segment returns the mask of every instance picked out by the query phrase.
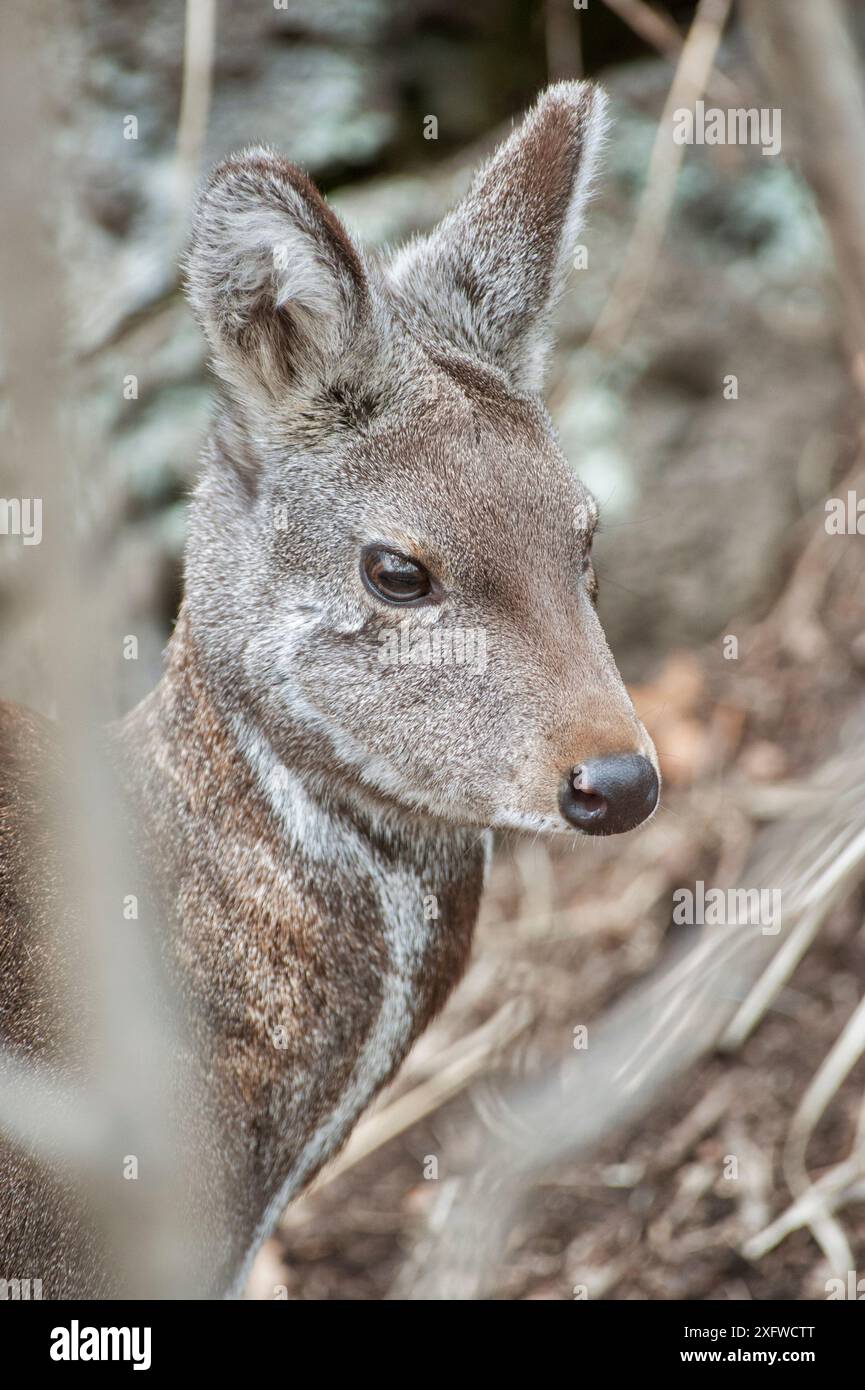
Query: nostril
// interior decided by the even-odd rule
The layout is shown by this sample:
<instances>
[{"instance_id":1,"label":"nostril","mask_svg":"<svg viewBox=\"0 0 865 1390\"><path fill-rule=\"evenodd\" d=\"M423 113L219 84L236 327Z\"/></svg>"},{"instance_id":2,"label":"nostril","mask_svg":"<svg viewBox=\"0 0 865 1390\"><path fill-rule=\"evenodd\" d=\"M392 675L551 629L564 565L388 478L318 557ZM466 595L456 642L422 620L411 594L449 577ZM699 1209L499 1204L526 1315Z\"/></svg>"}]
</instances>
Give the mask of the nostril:
<instances>
[{"instance_id":1,"label":"nostril","mask_svg":"<svg viewBox=\"0 0 865 1390\"><path fill-rule=\"evenodd\" d=\"M573 806L580 809L585 815L589 816L596 821L606 814L608 807L606 798L592 788L588 770L582 766L576 766L573 771L569 799Z\"/></svg>"},{"instance_id":2,"label":"nostril","mask_svg":"<svg viewBox=\"0 0 865 1390\"><path fill-rule=\"evenodd\" d=\"M583 809L586 814L592 815L596 819L605 814L608 808L605 798L595 793L580 790L575 788L572 795L572 801Z\"/></svg>"}]
</instances>

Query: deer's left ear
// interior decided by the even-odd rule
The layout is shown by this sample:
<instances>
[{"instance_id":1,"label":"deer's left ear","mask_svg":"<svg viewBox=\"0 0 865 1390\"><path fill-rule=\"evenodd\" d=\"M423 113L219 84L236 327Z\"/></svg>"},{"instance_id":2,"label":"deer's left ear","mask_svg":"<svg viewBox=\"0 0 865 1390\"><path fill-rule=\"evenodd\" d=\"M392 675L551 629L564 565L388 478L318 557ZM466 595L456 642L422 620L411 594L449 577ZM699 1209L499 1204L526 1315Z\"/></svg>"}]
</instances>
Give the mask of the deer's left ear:
<instances>
[{"instance_id":1,"label":"deer's left ear","mask_svg":"<svg viewBox=\"0 0 865 1390\"><path fill-rule=\"evenodd\" d=\"M454 347L502 370L515 390L528 393L540 391L550 339L550 313L567 279L605 126L606 95L590 82L559 82L546 90L516 130L477 174L468 194L429 236L415 241L396 255L389 268L401 312L423 338L442 348Z\"/></svg>"}]
</instances>

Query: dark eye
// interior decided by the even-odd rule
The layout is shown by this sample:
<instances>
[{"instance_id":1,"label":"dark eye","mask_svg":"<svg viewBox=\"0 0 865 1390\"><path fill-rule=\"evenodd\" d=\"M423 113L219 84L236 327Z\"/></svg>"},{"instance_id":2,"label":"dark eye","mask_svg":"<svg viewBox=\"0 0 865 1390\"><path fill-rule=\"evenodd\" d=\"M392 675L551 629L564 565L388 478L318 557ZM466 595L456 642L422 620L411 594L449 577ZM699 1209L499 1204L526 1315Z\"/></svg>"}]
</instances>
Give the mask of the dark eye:
<instances>
[{"instance_id":1,"label":"dark eye","mask_svg":"<svg viewBox=\"0 0 865 1390\"><path fill-rule=\"evenodd\" d=\"M417 603L433 594L433 581L424 567L418 562L400 553L377 546L371 546L364 549L361 560L361 572L365 585L375 597L390 603L399 604Z\"/></svg>"}]
</instances>

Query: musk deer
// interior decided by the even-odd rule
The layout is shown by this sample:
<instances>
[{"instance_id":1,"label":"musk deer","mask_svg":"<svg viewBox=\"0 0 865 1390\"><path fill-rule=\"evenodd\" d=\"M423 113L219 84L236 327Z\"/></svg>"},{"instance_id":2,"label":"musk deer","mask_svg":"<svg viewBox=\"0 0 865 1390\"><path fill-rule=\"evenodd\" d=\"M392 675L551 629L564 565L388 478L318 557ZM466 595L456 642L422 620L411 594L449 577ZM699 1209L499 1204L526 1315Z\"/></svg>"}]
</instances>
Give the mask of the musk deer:
<instances>
[{"instance_id":1,"label":"musk deer","mask_svg":"<svg viewBox=\"0 0 865 1390\"><path fill-rule=\"evenodd\" d=\"M187 266L189 293L221 383L221 401L190 510L185 594L160 685L111 734L135 818L134 839L159 893L166 954L205 1064L199 1082L224 1136L225 1231L207 1278L211 1293L234 1293L283 1207L335 1154L466 968L493 829L597 835L629 830L653 814L659 789L655 751L629 700L596 615L591 543L597 507L559 451L541 396L552 310L568 276L604 126L604 97L591 83L554 84L476 176L466 197L431 233L380 259L363 253L303 172L273 152L253 148L219 165L199 196ZM6 1044L28 1059L49 1051L34 911L25 898L34 878L16 819L28 799L28 769L17 750L49 735L31 715L4 707L0 813L3 1027ZM41 1273L47 1296L112 1292L91 1243L24 1155L7 1152L2 1274ZM483 634L485 661L470 661L456 640L431 660L433 634Z\"/></svg>"}]
</instances>

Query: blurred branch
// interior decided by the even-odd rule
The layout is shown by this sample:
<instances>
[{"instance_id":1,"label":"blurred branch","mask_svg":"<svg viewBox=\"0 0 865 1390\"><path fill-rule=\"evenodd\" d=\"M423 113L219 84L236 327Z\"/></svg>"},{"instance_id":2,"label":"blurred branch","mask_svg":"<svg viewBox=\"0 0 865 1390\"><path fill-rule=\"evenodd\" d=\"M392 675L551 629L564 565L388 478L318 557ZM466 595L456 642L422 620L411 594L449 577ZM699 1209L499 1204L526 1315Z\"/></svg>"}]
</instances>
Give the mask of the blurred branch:
<instances>
[{"instance_id":1,"label":"blurred branch","mask_svg":"<svg viewBox=\"0 0 865 1390\"><path fill-rule=\"evenodd\" d=\"M38 1072L33 1066L21 1062L5 1050L0 1049L0 1135L41 1158L56 1159L59 1154L76 1167L83 1168L101 1152L106 1136L101 1111L84 1092L66 1085L55 1075Z\"/></svg>"},{"instance_id":2,"label":"blurred branch","mask_svg":"<svg viewBox=\"0 0 865 1390\"><path fill-rule=\"evenodd\" d=\"M583 72L582 49L579 12L575 10L569 0L544 0L544 20L548 79L550 82L581 77Z\"/></svg>"},{"instance_id":3,"label":"blurred branch","mask_svg":"<svg viewBox=\"0 0 865 1390\"><path fill-rule=\"evenodd\" d=\"M189 212L196 182L199 176L202 153L206 136L212 92L216 21L216 0L186 0L186 12L182 92L176 144L177 170L177 241L183 240L182 230Z\"/></svg>"},{"instance_id":4,"label":"blurred branch","mask_svg":"<svg viewBox=\"0 0 865 1390\"><path fill-rule=\"evenodd\" d=\"M677 26L670 16L641 0L604 0L604 4L641 38L663 56L677 62L683 46L683 38Z\"/></svg>"},{"instance_id":5,"label":"blurred branch","mask_svg":"<svg viewBox=\"0 0 865 1390\"><path fill-rule=\"evenodd\" d=\"M56 734L66 779L61 786L43 776L45 837L59 847L57 882L49 865L41 865L41 898L28 904L23 947L54 985L56 1016L40 1017L16 1052L0 1054L0 1146L34 1165L35 1176L21 1180L12 1217L22 1223L34 1206L68 1181L104 1249L107 1279L122 1297L179 1297L203 1286L202 1236L189 1207L209 1135L186 1133L192 1125L176 1089L186 1077L182 1025L163 971L155 909L140 923L123 921L120 910L131 883L141 884L126 834L123 796L105 748L106 693L99 683L103 642L121 659L119 643L106 617L110 572L93 558L93 522L80 504L81 496L106 501L97 462L106 454L69 348L70 286L57 239L68 232L74 190L68 166L58 156L44 95L57 43L75 43L74 30L53 34L54 8L41 0L29 7L5 6L0 11L0 113L5 137L0 157L3 188L0 306L8 364L9 464L44 507L44 537L27 557L38 600L47 670L45 700L60 712ZM141 1160L147 1178L138 1185L118 1180L126 1154ZM42 1048L52 1064L32 1061ZM64 89L63 99L71 104L79 93ZM47 215L45 187L52 191Z\"/></svg>"},{"instance_id":6,"label":"blurred branch","mask_svg":"<svg viewBox=\"0 0 865 1390\"><path fill-rule=\"evenodd\" d=\"M757 1025L806 952L829 913L839 900L862 875L862 866L865 861L865 827L862 833L840 848L833 842L828 854L829 862L823 873L818 875L809 890L806 905L799 919L735 1016L721 1041L724 1049L735 1050L743 1043ZM820 868L819 860L808 869Z\"/></svg>"},{"instance_id":7,"label":"blurred branch","mask_svg":"<svg viewBox=\"0 0 865 1390\"><path fill-rule=\"evenodd\" d=\"M684 44L684 40L677 25L667 13L648 4L643 0L603 0L604 4L645 42L662 56L675 63L679 60ZM711 73L706 89L720 100L736 103L742 98L737 85L717 69Z\"/></svg>"},{"instance_id":8,"label":"blurred branch","mask_svg":"<svg viewBox=\"0 0 865 1390\"><path fill-rule=\"evenodd\" d=\"M831 647L831 640L819 615L826 591L840 557L840 550L824 525L814 527L809 537L804 534L792 572L775 604L757 628L757 632L775 632L786 654L801 664L816 663L825 658ZM865 459L860 453L852 467L835 484L837 496L845 496L849 489L860 494L865 484Z\"/></svg>"},{"instance_id":9,"label":"blurred branch","mask_svg":"<svg viewBox=\"0 0 865 1390\"><path fill-rule=\"evenodd\" d=\"M586 345L608 353L615 351L625 339L644 299L658 260L686 146L674 142L672 135L674 112L691 107L705 91L730 9L731 0L700 0L683 47L657 130L650 158L646 184L621 270Z\"/></svg>"},{"instance_id":10,"label":"blurred branch","mask_svg":"<svg viewBox=\"0 0 865 1390\"><path fill-rule=\"evenodd\" d=\"M861 169L865 147L865 94L862 82L862 62L840 0L808 0L808 4L780 5L769 0L746 0L744 11L754 50L785 117L793 116L803 170L814 192L832 241L848 329L853 374L859 388L865 393L865 180Z\"/></svg>"}]
</instances>

